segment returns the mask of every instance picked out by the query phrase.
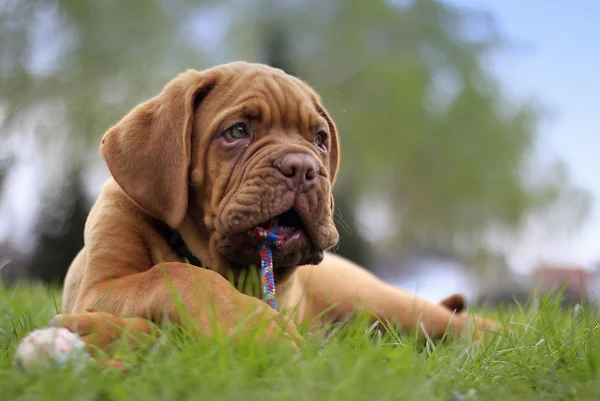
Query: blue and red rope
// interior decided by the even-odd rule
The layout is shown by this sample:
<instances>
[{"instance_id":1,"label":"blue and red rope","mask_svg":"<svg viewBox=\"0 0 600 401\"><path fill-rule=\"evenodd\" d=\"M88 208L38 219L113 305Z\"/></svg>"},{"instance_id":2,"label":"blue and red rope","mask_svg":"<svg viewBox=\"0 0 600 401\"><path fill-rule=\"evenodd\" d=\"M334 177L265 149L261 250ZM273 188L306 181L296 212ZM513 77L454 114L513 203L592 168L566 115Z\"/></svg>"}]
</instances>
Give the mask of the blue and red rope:
<instances>
[{"instance_id":1,"label":"blue and red rope","mask_svg":"<svg viewBox=\"0 0 600 401\"><path fill-rule=\"evenodd\" d=\"M284 242L284 236L277 235L275 231L275 226L273 225L270 230L258 226L249 230L249 236L257 240L259 244L260 257L261 261L261 277L263 285L263 300L276 311L277 309L275 295L275 285L273 267L272 247L276 249L282 246Z\"/></svg>"}]
</instances>

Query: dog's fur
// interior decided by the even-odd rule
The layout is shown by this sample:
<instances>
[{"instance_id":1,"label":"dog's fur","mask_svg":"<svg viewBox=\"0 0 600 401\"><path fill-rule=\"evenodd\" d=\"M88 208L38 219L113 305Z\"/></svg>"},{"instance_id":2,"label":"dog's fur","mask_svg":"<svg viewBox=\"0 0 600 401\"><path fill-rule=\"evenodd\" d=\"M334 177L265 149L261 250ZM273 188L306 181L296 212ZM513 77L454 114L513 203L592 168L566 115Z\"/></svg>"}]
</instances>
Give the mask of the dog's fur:
<instances>
[{"instance_id":1,"label":"dog's fur","mask_svg":"<svg viewBox=\"0 0 600 401\"><path fill-rule=\"evenodd\" d=\"M359 309L367 309L375 318L400 323L403 328L438 338L446 331L459 334L472 321L463 311L465 298L456 294L438 305L388 285L349 261L326 251L339 241L334 223L332 187L341 161L336 127L314 91L302 81L265 65L236 62L199 72L190 70L172 79L158 96L136 107L102 137L101 153L112 173L90 213L85 228L85 246L72 263L66 277L61 315L55 321L82 334L87 341L98 342L98 332L106 339L114 339L113 328L119 326L135 332L148 332L151 320L160 320L165 314L172 322L198 327L201 333L211 336L212 318L227 332L250 315L274 317L267 330L271 335L288 334L297 340L296 323L337 321ZM244 234L248 229L290 209L296 210L304 229L274 254L277 302L283 312L272 311L261 299L240 293L226 278L239 278L242 271L258 260L257 246ZM162 223L179 230L190 251L208 268L190 267L171 247L158 228ZM184 318L172 295L176 293L190 318ZM482 328L495 325L476 316L476 323Z\"/></svg>"}]
</instances>

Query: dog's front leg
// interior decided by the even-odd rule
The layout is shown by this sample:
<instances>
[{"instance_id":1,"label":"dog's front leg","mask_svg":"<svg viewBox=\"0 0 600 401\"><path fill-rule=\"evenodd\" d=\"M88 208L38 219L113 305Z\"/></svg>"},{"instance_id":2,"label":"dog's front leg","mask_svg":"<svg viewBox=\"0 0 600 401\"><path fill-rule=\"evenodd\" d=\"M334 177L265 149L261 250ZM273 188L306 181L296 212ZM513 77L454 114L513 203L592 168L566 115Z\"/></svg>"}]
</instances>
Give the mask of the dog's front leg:
<instances>
[{"instance_id":1,"label":"dog's front leg","mask_svg":"<svg viewBox=\"0 0 600 401\"><path fill-rule=\"evenodd\" d=\"M81 335L85 341L97 347L105 349L125 332L128 338L136 339L136 334L150 334L155 330L150 321L159 322L166 317L172 322L187 328L201 336L209 339L219 333L226 335L245 336L261 331L259 340L272 341L278 339L293 345L300 337L293 322L276 312L260 300L240 293L222 276L210 270L197 268L183 263L172 262L156 265L147 271L100 283L85 291L85 295L77 300L73 313L55 316L55 322ZM263 330L257 330L262 324Z\"/></svg>"}]
</instances>

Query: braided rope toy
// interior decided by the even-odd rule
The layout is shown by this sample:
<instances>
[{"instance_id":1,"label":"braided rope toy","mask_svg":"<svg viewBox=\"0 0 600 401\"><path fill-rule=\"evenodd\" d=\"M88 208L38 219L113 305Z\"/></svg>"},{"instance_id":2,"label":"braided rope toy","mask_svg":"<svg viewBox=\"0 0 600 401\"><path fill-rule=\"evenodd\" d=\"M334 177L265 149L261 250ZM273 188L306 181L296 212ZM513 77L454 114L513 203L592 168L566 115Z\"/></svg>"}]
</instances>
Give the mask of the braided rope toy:
<instances>
[{"instance_id":1,"label":"braided rope toy","mask_svg":"<svg viewBox=\"0 0 600 401\"><path fill-rule=\"evenodd\" d=\"M256 239L259 243L259 247L261 263L261 277L263 285L263 300L276 311L277 309L275 298L275 286L273 268L272 248L278 249L284 244L284 236L278 235L275 231L275 225L273 224L270 230L258 226L251 229L248 232L249 237Z\"/></svg>"}]
</instances>

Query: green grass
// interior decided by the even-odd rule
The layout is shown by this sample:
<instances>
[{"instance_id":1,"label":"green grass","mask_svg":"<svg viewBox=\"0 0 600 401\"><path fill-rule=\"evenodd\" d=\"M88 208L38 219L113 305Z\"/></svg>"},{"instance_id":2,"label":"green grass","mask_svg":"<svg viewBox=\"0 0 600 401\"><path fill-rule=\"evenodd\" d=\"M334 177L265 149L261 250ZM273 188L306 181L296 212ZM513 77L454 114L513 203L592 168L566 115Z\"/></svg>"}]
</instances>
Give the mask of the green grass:
<instances>
[{"instance_id":1,"label":"green grass","mask_svg":"<svg viewBox=\"0 0 600 401\"><path fill-rule=\"evenodd\" d=\"M141 361L129 375L106 371L92 364L80 372L58 368L30 376L12 365L12 357L19 340L34 328L44 326L55 313L59 298L58 291L39 286L23 284L13 288L0 287L0 344L4 351L0 359L0 400L256 400L512 400L600 400L600 379L597 368L600 363L599 313L594 306L562 310L556 301L548 299L533 300L527 307L511 307L491 313L512 328L510 333L490 339L481 347L467 340L424 346L411 335L377 334L373 329L359 320L337 328L324 344L307 340L295 356L290 349L276 345L260 346L247 342L234 346L227 338L208 345L167 329L167 336L135 356Z\"/></svg>"}]
</instances>

